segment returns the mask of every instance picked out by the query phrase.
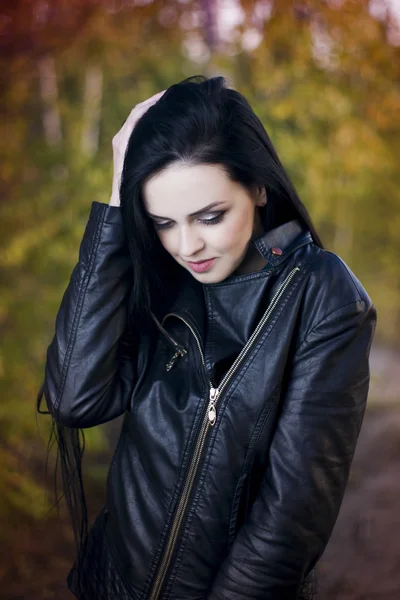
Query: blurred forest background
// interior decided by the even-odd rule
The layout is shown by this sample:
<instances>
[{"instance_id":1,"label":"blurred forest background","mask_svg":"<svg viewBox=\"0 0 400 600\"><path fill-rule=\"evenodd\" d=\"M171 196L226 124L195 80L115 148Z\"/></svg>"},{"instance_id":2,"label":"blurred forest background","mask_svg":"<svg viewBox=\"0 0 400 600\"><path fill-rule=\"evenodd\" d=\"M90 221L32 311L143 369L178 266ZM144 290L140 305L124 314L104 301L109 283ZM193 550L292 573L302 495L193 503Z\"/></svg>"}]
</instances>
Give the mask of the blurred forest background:
<instances>
[{"instance_id":1,"label":"blurred forest background","mask_svg":"<svg viewBox=\"0 0 400 600\"><path fill-rule=\"evenodd\" d=\"M400 551L395 534L400 521L399 495L400 423L398 404L400 313L400 7L396 1L382 0L214 0L2 0L0 8L0 344L0 597L9 600L72 599L64 582L73 558L73 542L63 500L57 513L52 486L54 452L50 455L45 496L45 467L50 418L36 415L36 395L42 381L47 348L53 334L56 314L73 268L92 201L109 202L112 177L112 139L135 104L192 74L222 75L247 98L265 126L327 248L342 256L371 295L378 312L378 323L371 356L371 383L369 405L344 504L331 541L320 563L322 600L393 599L400 598ZM121 426L118 420L86 431L85 474L93 518L101 504L108 463Z\"/></svg>"}]
</instances>

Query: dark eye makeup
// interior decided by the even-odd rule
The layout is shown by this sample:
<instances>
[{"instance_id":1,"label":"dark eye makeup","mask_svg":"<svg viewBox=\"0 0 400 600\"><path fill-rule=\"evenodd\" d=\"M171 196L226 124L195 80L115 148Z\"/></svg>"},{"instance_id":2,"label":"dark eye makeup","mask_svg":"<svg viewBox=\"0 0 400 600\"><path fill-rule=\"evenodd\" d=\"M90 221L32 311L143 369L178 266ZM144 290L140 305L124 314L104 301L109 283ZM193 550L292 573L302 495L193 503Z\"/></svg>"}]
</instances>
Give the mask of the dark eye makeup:
<instances>
[{"instance_id":1,"label":"dark eye makeup","mask_svg":"<svg viewBox=\"0 0 400 600\"><path fill-rule=\"evenodd\" d=\"M216 224L221 222L226 211L222 211L222 212L217 213L215 217L207 219L198 219L199 222L206 225L211 225ZM161 223L154 221L154 225L156 229L157 230L170 228L171 226L171 222ZM211 213L209 214L213 214L215 213Z\"/></svg>"}]
</instances>

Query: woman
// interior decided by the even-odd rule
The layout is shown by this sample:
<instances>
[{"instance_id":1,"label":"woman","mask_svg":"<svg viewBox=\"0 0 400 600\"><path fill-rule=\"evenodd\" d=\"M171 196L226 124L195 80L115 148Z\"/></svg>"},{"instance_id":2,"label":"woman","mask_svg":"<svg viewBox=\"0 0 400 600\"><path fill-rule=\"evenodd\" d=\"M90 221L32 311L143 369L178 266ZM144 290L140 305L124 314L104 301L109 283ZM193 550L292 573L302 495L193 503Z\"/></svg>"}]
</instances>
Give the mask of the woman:
<instances>
[{"instance_id":1,"label":"woman","mask_svg":"<svg viewBox=\"0 0 400 600\"><path fill-rule=\"evenodd\" d=\"M289 600L315 598L315 567L329 539L340 508L366 404L369 382L369 353L376 322L376 310L363 286L343 261L322 244L263 127L242 95L226 86L224 77L198 77L174 85L137 106L114 141L114 181L110 205L93 201L79 256L57 316L55 336L48 350L43 391L58 441L66 497L73 520L78 557L68 576L69 587L80 600L127 598L145 600ZM87 534L87 516L80 469L82 453L78 431L110 420L124 414L121 434L108 472L106 503Z\"/></svg>"}]
</instances>

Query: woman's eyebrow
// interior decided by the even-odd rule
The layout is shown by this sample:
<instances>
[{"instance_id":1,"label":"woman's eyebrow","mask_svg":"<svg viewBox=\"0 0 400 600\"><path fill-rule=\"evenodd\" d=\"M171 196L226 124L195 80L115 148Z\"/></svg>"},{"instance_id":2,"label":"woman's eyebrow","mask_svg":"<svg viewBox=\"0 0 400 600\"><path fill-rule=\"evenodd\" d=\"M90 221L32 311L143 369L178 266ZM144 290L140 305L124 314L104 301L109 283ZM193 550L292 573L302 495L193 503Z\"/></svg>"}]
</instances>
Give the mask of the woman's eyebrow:
<instances>
[{"instance_id":1,"label":"woman's eyebrow","mask_svg":"<svg viewBox=\"0 0 400 600\"><path fill-rule=\"evenodd\" d=\"M214 202L206 206L201 209L190 214L189 213L189 217L192 217L207 211L221 204L222 204L223 201L217 201L219 202ZM151 217L153 218L160 219L168 219L167 217L163 217L155 215L152 214L148 212L147 214Z\"/></svg>"}]
</instances>

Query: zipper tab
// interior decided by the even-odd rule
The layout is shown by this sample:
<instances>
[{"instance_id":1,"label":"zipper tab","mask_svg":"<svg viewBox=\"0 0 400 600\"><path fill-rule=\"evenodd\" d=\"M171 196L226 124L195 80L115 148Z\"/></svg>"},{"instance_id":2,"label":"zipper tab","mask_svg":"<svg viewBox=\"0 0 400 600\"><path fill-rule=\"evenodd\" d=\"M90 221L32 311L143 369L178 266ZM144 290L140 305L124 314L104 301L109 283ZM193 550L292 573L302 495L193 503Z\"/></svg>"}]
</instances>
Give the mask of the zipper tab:
<instances>
[{"instance_id":1,"label":"zipper tab","mask_svg":"<svg viewBox=\"0 0 400 600\"><path fill-rule=\"evenodd\" d=\"M180 347L174 354L170 360L166 365L166 371L170 371L179 357L184 356L187 352L186 348Z\"/></svg>"},{"instance_id":2,"label":"zipper tab","mask_svg":"<svg viewBox=\"0 0 400 600\"><path fill-rule=\"evenodd\" d=\"M208 407L208 417L210 425L212 426L215 424L216 420L216 416L217 416L215 404L217 400L219 394L219 390L215 388L211 387L209 397L210 397L210 401Z\"/></svg>"}]
</instances>

